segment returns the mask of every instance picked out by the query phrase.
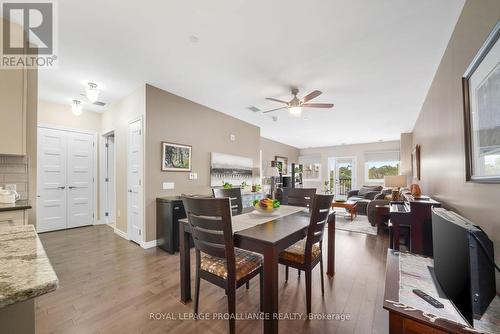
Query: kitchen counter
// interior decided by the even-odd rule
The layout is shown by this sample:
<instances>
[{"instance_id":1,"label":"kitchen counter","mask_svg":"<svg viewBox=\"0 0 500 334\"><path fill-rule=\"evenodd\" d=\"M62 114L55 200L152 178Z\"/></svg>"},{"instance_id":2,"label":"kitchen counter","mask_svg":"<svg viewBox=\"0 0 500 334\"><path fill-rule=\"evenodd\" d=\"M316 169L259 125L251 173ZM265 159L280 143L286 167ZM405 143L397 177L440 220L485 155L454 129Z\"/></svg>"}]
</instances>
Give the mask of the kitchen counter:
<instances>
[{"instance_id":1,"label":"kitchen counter","mask_svg":"<svg viewBox=\"0 0 500 334\"><path fill-rule=\"evenodd\" d=\"M19 226L11 226L0 228L0 311L5 307L16 303L23 302L55 290L58 286L58 279L39 239L33 225L23 225Z\"/></svg>"},{"instance_id":2,"label":"kitchen counter","mask_svg":"<svg viewBox=\"0 0 500 334\"><path fill-rule=\"evenodd\" d=\"M30 204L29 200L19 200L15 202L17 203L11 204L4 204L0 203L0 212L14 211L19 210L27 210L32 208L32 206Z\"/></svg>"}]
</instances>

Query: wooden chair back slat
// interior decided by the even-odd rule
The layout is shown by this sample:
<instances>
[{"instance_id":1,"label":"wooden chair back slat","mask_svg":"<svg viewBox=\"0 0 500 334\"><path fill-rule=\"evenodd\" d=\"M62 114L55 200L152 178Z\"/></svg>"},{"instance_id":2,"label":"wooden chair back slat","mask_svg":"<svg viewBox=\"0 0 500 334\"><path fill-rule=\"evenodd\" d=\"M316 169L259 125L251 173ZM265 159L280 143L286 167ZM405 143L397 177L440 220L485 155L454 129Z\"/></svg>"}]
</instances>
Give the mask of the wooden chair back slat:
<instances>
[{"instance_id":1,"label":"wooden chair back slat","mask_svg":"<svg viewBox=\"0 0 500 334\"><path fill-rule=\"evenodd\" d=\"M241 188L232 188L228 189L220 188L213 188L212 191L215 198L230 198L231 208L234 212L235 211L241 212L243 208L242 201Z\"/></svg>"},{"instance_id":2,"label":"wooden chair back slat","mask_svg":"<svg viewBox=\"0 0 500 334\"><path fill-rule=\"evenodd\" d=\"M200 216L190 213L188 213L188 219L192 225L203 229L210 230L218 231L222 231L222 221L221 219L214 216Z\"/></svg>"},{"instance_id":3,"label":"wooden chair back slat","mask_svg":"<svg viewBox=\"0 0 500 334\"><path fill-rule=\"evenodd\" d=\"M197 228L197 235L198 239L207 242L214 244L225 245L225 241L223 233L218 231L216 232L213 231L200 228Z\"/></svg>"},{"instance_id":4,"label":"wooden chair back slat","mask_svg":"<svg viewBox=\"0 0 500 334\"><path fill-rule=\"evenodd\" d=\"M316 193L316 188L283 188L283 204L297 206L306 207L310 208L313 200Z\"/></svg>"},{"instance_id":5,"label":"wooden chair back slat","mask_svg":"<svg viewBox=\"0 0 500 334\"><path fill-rule=\"evenodd\" d=\"M193 238L195 244L196 250L215 257L222 258L226 258L226 254L225 245L216 244L204 241L197 238Z\"/></svg>"}]
</instances>

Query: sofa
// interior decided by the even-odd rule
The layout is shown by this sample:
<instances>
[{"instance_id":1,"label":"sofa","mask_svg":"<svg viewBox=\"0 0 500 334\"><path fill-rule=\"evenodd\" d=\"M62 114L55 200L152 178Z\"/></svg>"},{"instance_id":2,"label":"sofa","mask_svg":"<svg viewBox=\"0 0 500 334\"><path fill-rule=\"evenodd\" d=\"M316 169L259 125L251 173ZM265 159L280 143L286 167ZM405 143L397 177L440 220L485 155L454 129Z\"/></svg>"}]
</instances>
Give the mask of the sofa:
<instances>
[{"instance_id":1,"label":"sofa","mask_svg":"<svg viewBox=\"0 0 500 334\"><path fill-rule=\"evenodd\" d=\"M366 185L357 190L352 190L347 193L348 200L352 200L357 201L357 208L356 210L358 215L363 215L368 216L367 208L369 203L375 199L378 195L382 195L377 198L385 198L386 191L383 192L383 186L368 186Z\"/></svg>"}]
</instances>

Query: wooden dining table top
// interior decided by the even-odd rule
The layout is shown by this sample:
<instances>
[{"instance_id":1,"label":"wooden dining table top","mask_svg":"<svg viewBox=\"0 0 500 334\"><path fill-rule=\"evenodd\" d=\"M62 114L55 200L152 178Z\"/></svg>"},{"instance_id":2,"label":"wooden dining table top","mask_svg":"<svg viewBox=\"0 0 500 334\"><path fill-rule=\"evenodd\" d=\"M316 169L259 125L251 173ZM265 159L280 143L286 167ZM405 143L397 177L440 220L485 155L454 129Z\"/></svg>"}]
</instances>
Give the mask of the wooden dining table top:
<instances>
[{"instance_id":1,"label":"wooden dining table top","mask_svg":"<svg viewBox=\"0 0 500 334\"><path fill-rule=\"evenodd\" d=\"M289 214L290 215L274 217L270 215L267 222L250 227L246 229L234 232L234 236L235 240L242 239L251 239L272 245L278 244L290 235L304 230L309 224L310 215L308 210L304 208L304 210ZM232 216L237 216L254 212L257 211L252 207L246 208ZM187 218L179 219L179 222L185 224L185 227L189 228L189 223Z\"/></svg>"}]
</instances>

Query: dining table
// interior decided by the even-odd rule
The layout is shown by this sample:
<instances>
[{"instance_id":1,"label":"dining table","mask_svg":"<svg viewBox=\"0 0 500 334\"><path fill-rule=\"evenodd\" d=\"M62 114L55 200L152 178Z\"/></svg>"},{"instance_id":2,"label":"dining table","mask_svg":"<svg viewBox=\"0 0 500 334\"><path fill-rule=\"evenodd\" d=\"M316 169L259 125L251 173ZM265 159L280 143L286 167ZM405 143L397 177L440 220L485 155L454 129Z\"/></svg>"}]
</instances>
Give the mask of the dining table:
<instances>
[{"instance_id":1,"label":"dining table","mask_svg":"<svg viewBox=\"0 0 500 334\"><path fill-rule=\"evenodd\" d=\"M264 334L278 333L278 321L280 317L278 303L278 259L280 252L306 237L309 224L310 216L307 208L282 205L276 215L265 215L250 207L233 214L232 218L234 246L239 248L258 253L263 255L264 296L263 307ZM179 228L180 238L179 243L180 265L180 301L185 304L191 302L191 258L190 249L192 244L191 229L187 218L179 219ZM327 222L327 270L326 275L331 278L334 274L335 256L335 215L331 214Z\"/></svg>"}]
</instances>

